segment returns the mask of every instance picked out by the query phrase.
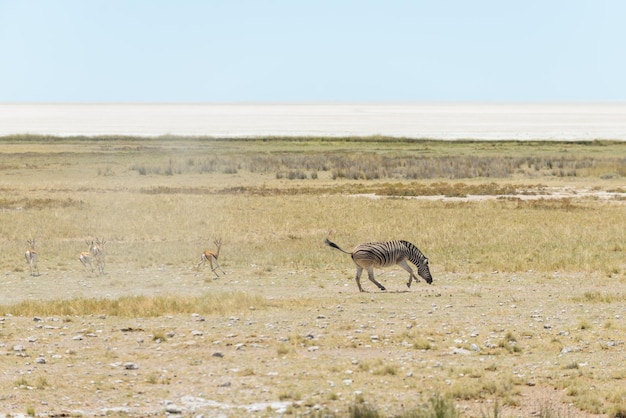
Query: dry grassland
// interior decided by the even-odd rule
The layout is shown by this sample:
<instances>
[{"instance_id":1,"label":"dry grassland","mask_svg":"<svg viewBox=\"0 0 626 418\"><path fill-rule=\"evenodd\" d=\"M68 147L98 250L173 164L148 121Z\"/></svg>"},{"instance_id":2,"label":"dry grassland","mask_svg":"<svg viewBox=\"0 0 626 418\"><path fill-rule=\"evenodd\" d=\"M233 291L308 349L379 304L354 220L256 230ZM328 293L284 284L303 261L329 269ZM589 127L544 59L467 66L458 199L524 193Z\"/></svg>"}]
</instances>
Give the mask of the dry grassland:
<instances>
[{"instance_id":1,"label":"dry grassland","mask_svg":"<svg viewBox=\"0 0 626 418\"><path fill-rule=\"evenodd\" d=\"M0 415L69 416L253 416L300 415L324 416L623 417L626 411L626 144L613 142L569 143L445 142L379 138L274 138L238 140L203 138L75 138L5 137L0 144ZM358 293L351 259L322 244L330 230L333 241L346 248L366 240L408 239L429 257L434 284L417 283L407 290L405 272L397 267L375 272L388 291L380 292L365 278L361 281L368 293ZM101 275L85 271L77 257L95 237L106 238L106 271ZM208 267L196 269L202 249L212 249L216 237L224 240L219 262L226 272L217 279ZM24 256L28 239L36 238L40 275L31 277Z\"/></svg>"}]
</instances>

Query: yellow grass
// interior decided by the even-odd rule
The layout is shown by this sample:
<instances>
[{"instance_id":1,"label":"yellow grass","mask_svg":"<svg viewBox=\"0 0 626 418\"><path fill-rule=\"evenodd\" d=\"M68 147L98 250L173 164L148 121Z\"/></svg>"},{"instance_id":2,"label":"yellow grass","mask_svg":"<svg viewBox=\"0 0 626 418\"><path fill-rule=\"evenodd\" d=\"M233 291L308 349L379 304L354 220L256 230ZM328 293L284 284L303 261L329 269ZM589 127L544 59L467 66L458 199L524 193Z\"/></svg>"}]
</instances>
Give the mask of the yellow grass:
<instances>
[{"instance_id":1,"label":"yellow grass","mask_svg":"<svg viewBox=\"0 0 626 418\"><path fill-rule=\"evenodd\" d=\"M47 301L30 300L19 302L4 309L5 314L21 316L84 316L97 314L124 317L151 317L178 314L229 315L252 309L261 309L277 305L271 303L260 295L252 295L240 292L222 292L204 295L199 297L169 296L157 296L153 297L141 296L122 297L114 299L94 299L90 298L62 299Z\"/></svg>"}]
</instances>

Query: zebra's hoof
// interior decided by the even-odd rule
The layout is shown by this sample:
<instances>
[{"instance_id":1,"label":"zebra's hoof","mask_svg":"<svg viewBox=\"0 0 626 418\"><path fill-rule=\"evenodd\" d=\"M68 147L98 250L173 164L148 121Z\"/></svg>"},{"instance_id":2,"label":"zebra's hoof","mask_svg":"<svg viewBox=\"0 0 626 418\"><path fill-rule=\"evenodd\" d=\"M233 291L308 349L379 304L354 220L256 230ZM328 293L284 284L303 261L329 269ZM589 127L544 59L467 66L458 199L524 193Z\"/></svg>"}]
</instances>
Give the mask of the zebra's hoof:
<instances>
[{"instance_id":1,"label":"zebra's hoof","mask_svg":"<svg viewBox=\"0 0 626 418\"><path fill-rule=\"evenodd\" d=\"M382 291L386 291L386 288L385 287L381 287L380 290Z\"/></svg>"}]
</instances>

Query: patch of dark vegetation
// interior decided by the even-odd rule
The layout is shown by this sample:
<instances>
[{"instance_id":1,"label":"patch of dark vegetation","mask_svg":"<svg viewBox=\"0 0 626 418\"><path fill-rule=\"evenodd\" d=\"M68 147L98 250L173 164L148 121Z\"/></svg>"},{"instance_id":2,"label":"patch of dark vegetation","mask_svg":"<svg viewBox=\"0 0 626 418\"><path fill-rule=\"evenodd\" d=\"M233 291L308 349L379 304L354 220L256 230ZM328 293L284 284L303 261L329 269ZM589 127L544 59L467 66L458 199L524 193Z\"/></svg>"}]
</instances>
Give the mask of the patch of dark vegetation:
<instances>
[{"instance_id":1,"label":"patch of dark vegetation","mask_svg":"<svg viewBox=\"0 0 626 418\"><path fill-rule=\"evenodd\" d=\"M40 210L54 208L80 207L85 204L83 201L70 198L63 199L41 198L18 198L14 199L8 198L0 198L0 210L16 211L23 210L34 210L32 209Z\"/></svg>"},{"instance_id":2,"label":"patch of dark vegetation","mask_svg":"<svg viewBox=\"0 0 626 418\"><path fill-rule=\"evenodd\" d=\"M159 195L163 194L170 195L174 194L193 195L215 194L215 191L206 188L194 187L181 187L159 186L152 186L154 187L142 188L138 191L142 194L155 195Z\"/></svg>"},{"instance_id":3,"label":"patch of dark vegetation","mask_svg":"<svg viewBox=\"0 0 626 418\"><path fill-rule=\"evenodd\" d=\"M448 197L465 197L469 195L487 195L492 196L520 194L540 194L545 192L546 186L540 185L526 185L504 184L489 183L485 184L474 184L458 183L438 182L427 184L413 182L408 184L396 183L389 183L370 188L370 193L374 193L382 196L435 196L442 195Z\"/></svg>"},{"instance_id":4,"label":"patch of dark vegetation","mask_svg":"<svg viewBox=\"0 0 626 418\"><path fill-rule=\"evenodd\" d=\"M139 189L141 194L166 194L206 195L211 194L234 195L241 194L261 196L296 195L323 195L346 194L350 195L369 194L391 197L438 196L455 197L465 197L469 195L486 196L533 195L546 193L546 186L540 184L532 185L498 184L494 183L476 184L437 182L427 184L413 182L409 183L394 183L372 184L364 183L344 184L333 186L305 187L301 186L295 187L238 186L219 189L211 189L203 187L181 187L157 186Z\"/></svg>"},{"instance_id":5,"label":"patch of dark vegetation","mask_svg":"<svg viewBox=\"0 0 626 418\"><path fill-rule=\"evenodd\" d=\"M257 153L202 157L191 157L181 160L171 159L158 164L134 164L129 169L141 175L159 175L219 173L234 174L243 171L260 174L274 174L277 178L300 179L316 179L318 174L313 175L308 173L328 172L333 179L365 180L394 179L402 180L433 179L508 178L515 176L530 178L542 176L567 177L578 177L591 170L612 169L626 166L626 158L619 159L615 158L595 159L578 157L524 156L519 157L503 156L479 156L471 155L453 156L447 155L441 156L425 155L420 151L404 153L400 155L389 155L375 152L359 153L333 152L290 152L261 154ZM620 172L615 172L615 176L626 176L626 167Z\"/></svg>"},{"instance_id":6,"label":"patch of dark vegetation","mask_svg":"<svg viewBox=\"0 0 626 418\"><path fill-rule=\"evenodd\" d=\"M546 210L555 210L570 211L584 209L584 206L575 204L570 198L552 199L541 198L541 199L528 200L518 199L515 200L515 205L516 209Z\"/></svg>"},{"instance_id":7,"label":"patch of dark vegetation","mask_svg":"<svg viewBox=\"0 0 626 418\"><path fill-rule=\"evenodd\" d=\"M118 154L133 161L125 167L141 175L164 175L217 173L226 174L255 173L296 180L314 179L385 180L444 179L455 180L477 178L497 179L514 177L535 178L544 176L561 177L593 177L608 180L626 176L625 141L482 141L470 140L440 141L424 138L400 138L380 136L354 137L267 137L231 138L168 135L153 137L127 136L123 135L93 136L9 135L0 138L5 143L79 144L96 144L97 151L88 147L72 147L73 151L65 154L53 153L58 158L64 157L62 164L70 164L77 152L93 156ZM0 169L15 168L15 156L26 157L43 155L20 152L0 163ZM142 158L131 158L136 153L140 153Z\"/></svg>"}]
</instances>

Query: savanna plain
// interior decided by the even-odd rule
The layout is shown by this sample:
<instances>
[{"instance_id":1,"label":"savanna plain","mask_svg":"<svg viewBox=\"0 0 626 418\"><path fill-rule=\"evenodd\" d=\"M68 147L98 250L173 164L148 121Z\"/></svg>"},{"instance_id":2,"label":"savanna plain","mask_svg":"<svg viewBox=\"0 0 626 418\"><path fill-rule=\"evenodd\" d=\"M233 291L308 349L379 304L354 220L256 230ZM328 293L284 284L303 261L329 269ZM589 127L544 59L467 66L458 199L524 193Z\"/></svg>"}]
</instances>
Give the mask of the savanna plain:
<instances>
[{"instance_id":1,"label":"savanna plain","mask_svg":"<svg viewBox=\"0 0 626 418\"><path fill-rule=\"evenodd\" d=\"M573 142L457 141L451 142L382 137L350 138L59 137L9 136L0 139L0 416L178 416L555 417L626 417L626 143L609 141ZM433 284L420 281L407 288L408 274L398 266L375 271L387 291L381 291L363 276L364 293L358 291L351 257L323 245L327 236L346 250L361 242L403 239L412 242L429 258ZM84 268L78 257L96 238L106 242L104 272ZM198 263L203 249L215 251L217 239L223 240L218 259L223 272ZM27 240L35 240L39 266L33 273L25 259Z\"/></svg>"}]
</instances>

